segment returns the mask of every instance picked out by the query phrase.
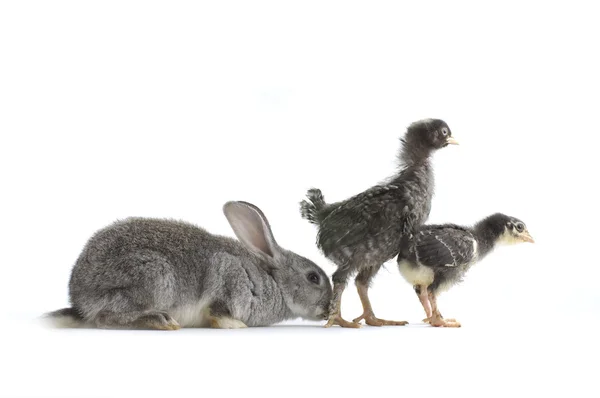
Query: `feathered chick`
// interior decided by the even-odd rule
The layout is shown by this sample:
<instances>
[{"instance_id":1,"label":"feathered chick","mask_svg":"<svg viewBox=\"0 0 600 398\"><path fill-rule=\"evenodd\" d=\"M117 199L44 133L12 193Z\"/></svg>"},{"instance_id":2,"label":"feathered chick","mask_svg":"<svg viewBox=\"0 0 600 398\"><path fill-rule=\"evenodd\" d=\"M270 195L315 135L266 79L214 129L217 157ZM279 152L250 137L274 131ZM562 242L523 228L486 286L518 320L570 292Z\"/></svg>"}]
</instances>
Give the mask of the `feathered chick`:
<instances>
[{"instance_id":1,"label":"feathered chick","mask_svg":"<svg viewBox=\"0 0 600 398\"><path fill-rule=\"evenodd\" d=\"M412 284L425 311L427 318L423 320L433 326L460 327L460 323L453 319L444 319L438 309L437 304L437 295L460 282L470 267L482 259L494 249L497 244L504 243L534 242L525 225L522 221L516 218L497 213L482 220L472 227L467 227L451 224L422 226L403 248L398 257L398 264L400 272L406 281Z\"/></svg>"},{"instance_id":2,"label":"feathered chick","mask_svg":"<svg viewBox=\"0 0 600 398\"><path fill-rule=\"evenodd\" d=\"M302 201L300 205L302 217L318 226L317 244L327 258L337 265L337 270L333 273L334 291L327 328L336 324L344 327L359 327L360 320L365 319L366 323L373 326L390 325L403 325L407 323L403 321L388 321L376 318L372 309L368 295L368 287L373 277L384 263L398 254L402 238L411 234L415 228L425 222L429 214L434 187L433 172L430 158L433 152L450 144L457 144L444 120L429 119L416 122L409 126L401 142L401 149L399 154L400 166L398 172L384 184L377 185L344 201L327 204L320 190L312 189L307 192L308 201ZM350 276L358 272L355 281L363 307L363 314L352 322L345 321L341 315L341 297Z\"/></svg>"}]
</instances>

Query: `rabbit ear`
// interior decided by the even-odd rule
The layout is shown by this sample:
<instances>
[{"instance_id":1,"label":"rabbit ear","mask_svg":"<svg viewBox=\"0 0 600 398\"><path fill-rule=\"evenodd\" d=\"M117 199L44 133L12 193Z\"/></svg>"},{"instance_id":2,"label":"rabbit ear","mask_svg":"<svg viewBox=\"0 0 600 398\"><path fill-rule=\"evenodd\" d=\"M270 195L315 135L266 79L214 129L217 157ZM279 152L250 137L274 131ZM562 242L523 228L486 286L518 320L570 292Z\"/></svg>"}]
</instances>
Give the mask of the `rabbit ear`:
<instances>
[{"instance_id":1,"label":"rabbit ear","mask_svg":"<svg viewBox=\"0 0 600 398\"><path fill-rule=\"evenodd\" d=\"M237 238L246 246L252 250L262 253L270 257L275 257L279 252L279 248L273 236L268 220L259 208L249 203L240 201L230 201L224 205L223 210Z\"/></svg>"}]
</instances>

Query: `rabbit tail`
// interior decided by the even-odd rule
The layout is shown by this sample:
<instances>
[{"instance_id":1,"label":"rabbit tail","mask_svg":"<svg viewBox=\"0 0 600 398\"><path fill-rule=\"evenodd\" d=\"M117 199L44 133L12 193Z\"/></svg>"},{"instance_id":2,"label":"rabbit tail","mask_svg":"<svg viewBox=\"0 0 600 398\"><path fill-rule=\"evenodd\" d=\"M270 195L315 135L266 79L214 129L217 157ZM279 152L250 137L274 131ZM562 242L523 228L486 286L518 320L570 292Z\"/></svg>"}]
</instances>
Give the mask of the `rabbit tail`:
<instances>
[{"instance_id":1,"label":"rabbit tail","mask_svg":"<svg viewBox=\"0 0 600 398\"><path fill-rule=\"evenodd\" d=\"M303 200L300 204L300 208L301 216L305 219L314 224L319 225L323 218L323 211L326 207L326 203L323 195L320 189L313 188L307 191L307 200Z\"/></svg>"},{"instance_id":2,"label":"rabbit tail","mask_svg":"<svg viewBox=\"0 0 600 398\"><path fill-rule=\"evenodd\" d=\"M59 328L77 328L84 327L85 323L83 318L78 311L74 308L65 308L59 310L48 313L44 315L44 319L49 322L52 326Z\"/></svg>"}]
</instances>

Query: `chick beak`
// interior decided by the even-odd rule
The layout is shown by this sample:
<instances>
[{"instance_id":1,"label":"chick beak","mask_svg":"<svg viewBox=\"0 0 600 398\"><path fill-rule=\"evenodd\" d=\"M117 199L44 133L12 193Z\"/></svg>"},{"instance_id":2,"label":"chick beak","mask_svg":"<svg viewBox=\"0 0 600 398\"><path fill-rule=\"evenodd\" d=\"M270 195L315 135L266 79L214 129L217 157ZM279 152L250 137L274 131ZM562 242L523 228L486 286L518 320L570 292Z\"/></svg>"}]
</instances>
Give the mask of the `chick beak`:
<instances>
[{"instance_id":1,"label":"chick beak","mask_svg":"<svg viewBox=\"0 0 600 398\"><path fill-rule=\"evenodd\" d=\"M457 145L460 143L452 137L448 137L446 143L449 144L453 145Z\"/></svg>"},{"instance_id":2,"label":"chick beak","mask_svg":"<svg viewBox=\"0 0 600 398\"><path fill-rule=\"evenodd\" d=\"M535 242L534 240L527 230L524 230L520 235L521 240L524 242L534 243Z\"/></svg>"}]
</instances>

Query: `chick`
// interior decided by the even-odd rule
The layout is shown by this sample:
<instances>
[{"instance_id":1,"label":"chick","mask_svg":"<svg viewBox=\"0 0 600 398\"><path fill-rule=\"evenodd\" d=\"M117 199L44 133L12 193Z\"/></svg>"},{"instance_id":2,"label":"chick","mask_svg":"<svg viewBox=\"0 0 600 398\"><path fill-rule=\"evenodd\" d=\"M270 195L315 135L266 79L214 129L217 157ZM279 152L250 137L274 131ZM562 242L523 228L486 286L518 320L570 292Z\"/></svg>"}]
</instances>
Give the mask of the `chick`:
<instances>
[{"instance_id":1,"label":"chick","mask_svg":"<svg viewBox=\"0 0 600 398\"><path fill-rule=\"evenodd\" d=\"M344 327L359 327L360 320L365 319L366 323L373 326L392 325L403 325L407 323L403 321L388 321L375 317L368 295L368 287L373 277L385 262L393 258L398 254L402 238L409 235L427 219L431 206L431 201L434 189L433 170L430 159L433 152L450 144L457 144L444 120L428 119L416 122L409 126L403 138L399 155L400 167L397 173L385 183L371 188L344 201L327 204L320 190L310 189L307 194L308 200L301 201L301 213L303 218L318 226L317 244L327 258L337 265L337 270L333 273L334 291L327 328L335 324ZM352 322L345 321L341 315L341 297L350 276L358 272L355 281L363 307L363 314Z\"/></svg>"},{"instance_id":2,"label":"chick","mask_svg":"<svg viewBox=\"0 0 600 398\"><path fill-rule=\"evenodd\" d=\"M497 213L478 222L472 227L465 227L451 224L422 226L415 235L404 244L398 257L398 264L400 273L414 288L425 311L427 318L423 320L433 326L460 327L460 323L453 319L444 319L438 309L437 304L437 295L460 282L470 267L482 259L494 249L497 244L504 243L534 242L525 225L520 219Z\"/></svg>"}]
</instances>

